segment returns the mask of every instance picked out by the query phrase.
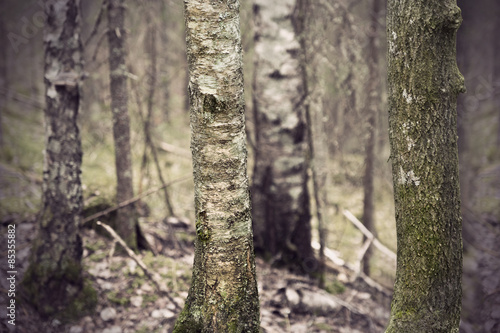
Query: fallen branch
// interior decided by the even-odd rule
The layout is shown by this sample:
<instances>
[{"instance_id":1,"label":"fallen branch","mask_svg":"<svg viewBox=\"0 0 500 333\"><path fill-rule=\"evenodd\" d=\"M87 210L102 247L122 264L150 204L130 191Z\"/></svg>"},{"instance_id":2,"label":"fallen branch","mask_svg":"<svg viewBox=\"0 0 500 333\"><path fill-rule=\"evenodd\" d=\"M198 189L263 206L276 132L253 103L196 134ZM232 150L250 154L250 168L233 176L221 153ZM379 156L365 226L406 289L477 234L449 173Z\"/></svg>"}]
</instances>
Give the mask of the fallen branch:
<instances>
[{"instance_id":1,"label":"fallen branch","mask_svg":"<svg viewBox=\"0 0 500 333\"><path fill-rule=\"evenodd\" d=\"M369 248L373 242L374 238L373 237L371 238L367 237L366 241L364 242L362 247L358 255L358 262L356 266L358 273L362 271L362 263L365 256Z\"/></svg>"},{"instance_id":2,"label":"fallen branch","mask_svg":"<svg viewBox=\"0 0 500 333\"><path fill-rule=\"evenodd\" d=\"M348 271L354 275L354 279L359 278L365 282L369 286L375 289L379 292L389 297L391 296L389 292L390 288L382 285L378 283L365 274L355 267L353 267L347 263L337 255L337 252L325 246L324 253L325 251L325 257L330 260L331 264L330 267L338 271ZM311 245L313 249L318 250L320 246L318 242L312 240ZM352 279L348 278L348 280L352 282Z\"/></svg>"},{"instance_id":3,"label":"fallen branch","mask_svg":"<svg viewBox=\"0 0 500 333\"><path fill-rule=\"evenodd\" d=\"M395 261L396 261L397 257L397 255L392 251L380 242L362 223L362 222L357 219L351 212L345 209L343 211L343 215L352 223L369 239L373 239L373 245L377 248L383 253L387 256Z\"/></svg>"},{"instance_id":4,"label":"fallen branch","mask_svg":"<svg viewBox=\"0 0 500 333\"><path fill-rule=\"evenodd\" d=\"M90 221L100 217L108 214L119 209L136 202L145 197L161 190L164 188L172 185L186 180L191 179L191 176L185 176L167 183L163 185L156 188L151 189L140 194L128 200L122 202L115 206L109 208L105 210L94 214L90 216L85 218L82 223L84 224Z\"/></svg>"},{"instance_id":5,"label":"fallen branch","mask_svg":"<svg viewBox=\"0 0 500 333\"><path fill-rule=\"evenodd\" d=\"M150 279L159 293L164 296L167 296L172 303L178 308L182 308L175 301L175 300L170 297L167 290L161 283L161 278L157 272L151 273L147 267L141 259L130 249L122 238L109 226L97 220L97 225L101 226L122 246L130 257L139 265L144 272L146 276Z\"/></svg>"}]
</instances>

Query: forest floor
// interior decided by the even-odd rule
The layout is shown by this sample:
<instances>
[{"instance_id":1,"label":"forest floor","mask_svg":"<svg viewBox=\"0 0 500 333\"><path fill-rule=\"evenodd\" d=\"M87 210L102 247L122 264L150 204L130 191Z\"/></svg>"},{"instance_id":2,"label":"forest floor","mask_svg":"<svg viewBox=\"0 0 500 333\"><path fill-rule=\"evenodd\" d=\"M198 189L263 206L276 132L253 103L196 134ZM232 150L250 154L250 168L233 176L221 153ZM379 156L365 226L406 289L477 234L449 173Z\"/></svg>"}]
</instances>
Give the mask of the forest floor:
<instances>
[{"instance_id":1,"label":"forest floor","mask_svg":"<svg viewBox=\"0 0 500 333\"><path fill-rule=\"evenodd\" d=\"M98 294L98 304L94 312L74 322L62 323L57 320L46 321L39 318L34 310L20 300L16 303L16 327L7 324L6 311L0 311L0 332L68 332L73 333L86 332L109 333L152 332L171 332L188 292L194 251L193 245L194 233L189 223L175 219L159 222L148 222L147 228L142 225L153 251L143 251L139 256L151 272L159 274L161 283L165 285L169 295L163 295L155 289L154 284L132 258L114 250L115 244L111 239L92 229L83 230L85 277L90 280ZM285 270L276 268L258 258L257 265L261 311L261 331L266 333L283 332L383 332L389 317L391 291L373 288L348 272L331 268L326 277L326 289L316 287L317 282L307 277L293 274ZM36 234L36 224L34 218L20 220L3 218L1 228L4 235L8 224L16 223L16 250L17 286L28 265L30 244ZM0 276L1 299L6 299L8 287L6 277ZM5 259L0 264L0 275L4 275L7 270ZM166 236L173 229L178 245Z\"/></svg>"}]
</instances>

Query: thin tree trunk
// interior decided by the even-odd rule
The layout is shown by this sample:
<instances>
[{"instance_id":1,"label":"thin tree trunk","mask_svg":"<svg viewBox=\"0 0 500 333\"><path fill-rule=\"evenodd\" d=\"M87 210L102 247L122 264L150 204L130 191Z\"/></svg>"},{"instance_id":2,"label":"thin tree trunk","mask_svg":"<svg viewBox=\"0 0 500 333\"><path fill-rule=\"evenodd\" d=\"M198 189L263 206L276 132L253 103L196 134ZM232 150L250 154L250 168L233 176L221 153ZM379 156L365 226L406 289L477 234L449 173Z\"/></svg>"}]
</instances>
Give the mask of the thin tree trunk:
<instances>
[{"instance_id":1,"label":"thin tree trunk","mask_svg":"<svg viewBox=\"0 0 500 333\"><path fill-rule=\"evenodd\" d=\"M381 0L373 0L371 13L372 17L368 39L368 67L369 75L367 91L366 111L368 116L367 123L367 136L365 148L365 171L363 181L364 192L363 209L363 216L362 220L364 225L372 234L376 235L374 220L374 172L376 140L376 135L378 112L380 101L379 97L381 92L379 90L380 85L379 76L379 52L377 43L378 35L378 20L381 4ZM362 263L362 271L368 276L370 276L370 260L373 253L371 245L367 250ZM366 241L366 236L363 240Z\"/></svg>"},{"instance_id":2,"label":"thin tree trunk","mask_svg":"<svg viewBox=\"0 0 500 333\"><path fill-rule=\"evenodd\" d=\"M113 134L115 146L115 160L117 180L117 188L116 199L117 203L125 201L133 197L133 192L130 135L130 123L128 111L128 98L126 68L126 32L124 28L125 10L124 0L108 0L107 15L108 13L108 32L110 79L111 105L113 120ZM136 219L134 206L130 205L117 211L117 222L115 227L118 233L126 242L129 247L133 249L137 249Z\"/></svg>"},{"instance_id":3,"label":"thin tree trunk","mask_svg":"<svg viewBox=\"0 0 500 333\"><path fill-rule=\"evenodd\" d=\"M497 155L500 159L500 59L500 39L497 34L500 30L500 5L498 1L495 1L495 9L496 9L494 17L495 18L494 41L494 74L493 81L494 107L496 108L498 116L497 133Z\"/></svg>"},{"instance_id":4,"label":"thin tree trunk","mask_svg":"<svg viewBox=\"0 0 500 333\"><path fill-rule=\"evenodd\" d=\"M42 316L55 316L65 319L82 315L85 308L95 306L96 296L92 288L84 285L81 262L82 252L82 242L78 231L83 202L80 178L82 157L81 145L77 119L80 102L80 91L82 67L82 50L79 25L80 19L78 1L72 0L46 1L47 21L45 27L45 87L46 107L44 112L45 120L46 145L44 159L43 202L38 219L40 229L33 244L29 267L24 277L22 284L26 300L34 305Z\"/></svg>"},{"instance_id":5,"label":"thin tree trunk","mask_svg":"<svg viewBox=\"0 0 500 333\"><path fill-rule=\"evenodd\" d=\"M313 5L310 0L297 0L296 6L294 12L294 28L298 38L301 48L300 56L299 60L305 94L307 97L304 106L307 129L307 138L309 154L309 160L308 164L311 170L313 190L313 196L316 208L316 216L318 225L319 253L319 260L316 274L318 278L318 284L320 288L324 288L325 278L325 253L327 230L325 226L324 213L324 208L326 196L325 183L327 178L326 167L327 163L324 132L322 128L323 111L319 102L322 98L319 94L319 80L316 69L315 53L312 49L314 38L311 27L314 18Z\"/></svg>"},{"instance_id":6,"label":"thin tree trunk","mask_svg":"<svg viewBox=\"0 0 500 333\"><path fill-rule=\"evenodd\" d=\"M170 30L169 25L169 18L167 5L167 1L159 1L160 5L161 17L161 28L160 37L161 43L163 47L159 50L164 54L163 69L164 76L161 80L162 91L163 95L163 110L162 115L164 120L168 123L170 119L171 114L170 107L170 101L171 97L170 92L170 76L169 68L170 60L168 57L167 48L168 50L169 44L168 31Z\"/></svg>"},{"instance_id":7,"label":"thin tree trunk","mask_svg":"<svg viewBox=\"0 0 500 333\"><path fill-rule=\"evenodd\" d=\"M386 332L458 332L461 308L462 244L462 229L459 192L456 119L456 105L457 95L464 90L464 80L456 66L456 32L461 22L461 16L455 0L436 0L421 2L406 0L390 0L388 4L388 28L389 129L397 228L397 271L389 325Z\"/></svg>"},{"instance_id":8,"label":"thin tree trunk","mask_svg":"<svg viewBox=\"0 0 500 333\"><path fill-rule=\"evenodd\" d=\"M7 107L8 89L8 75L7 71L8 63L7 65L8 57L7 50L8 50L6 37L7 33L5 23L2 18L0 22L0 33L1 45L5 45L0 52L1 52L0 67L0 150L4 146L3 123L2 119L4 111Z\"/></svg>"},{"instance_id":9,"label":"thin tree trunk","mask_svg":"<svg viewBox=\"0 0 500 333\"><path fill-rule=\"evenodd\" d=\"M190 94L193 167L195 190L196 238L192 281L185 307L176 322L174 332L259 332L259 305L252 240L251 210L247 172L247 160L244 107L241 37L239 25L239 1L220 2L208 0L186 0L185 5L185 18L187 33L187 46L190 77L189 88Z\"/></svg>"},{"instance_id":10,"label":"thin tree trunk","mask_svg":"<svg viewBox=\"0 0 500 333\"><path fill-rule=\"evenodd\" d=\"M297 24L301 24L298 14L295 10L296 0L278 0L271 3L263 0L256 0L254 4L255 36L255 60L254 105L256 140L256 148L252 192L255 243L256 251L266 256L274 257L278 264L286 265L300 272L313 273L318 267L311 245L310 205L307 185L308 177L307 173L308 165L307 129L305 115L306 89L299 62L302 51L296 35Z\"/></svg>"},{"instance_id":11,"label":"thin tree trunk","mask_svg":"<svg viewBox=\"0 0 500 333\"><path fill-rule=\"evenodd\" d=\"M161 167L158 158L156 147L152 141L151 132L151 120L153 112L154 100L157 81L157 60L156 37L156 29L152 23L151 23L148 29L150 60L149 81L147 107L147 115L144 123L144 127L146 142L146 146L150 147L160 181L163 186L165 183ZM163 188L165 202L168 214L171 216L175 216L173 206L171 203L170 196L167 187Z\"/></svg>"}]
</instances>

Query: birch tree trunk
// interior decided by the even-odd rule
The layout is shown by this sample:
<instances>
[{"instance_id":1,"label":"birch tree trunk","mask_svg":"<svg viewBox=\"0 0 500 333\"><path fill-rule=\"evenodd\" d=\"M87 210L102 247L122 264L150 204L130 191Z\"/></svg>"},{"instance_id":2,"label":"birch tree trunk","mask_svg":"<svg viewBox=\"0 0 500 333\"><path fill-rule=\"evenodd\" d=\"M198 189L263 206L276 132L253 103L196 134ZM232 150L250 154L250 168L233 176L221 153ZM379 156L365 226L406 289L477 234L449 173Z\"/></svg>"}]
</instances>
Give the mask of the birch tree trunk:
<instances>
[{"instance_id":1,"label":"birch tree trunk","mask_svg":"<svg viewBox=\"0 0 500 333\"><path fill-rule=\"evenodd\" d=\"M454 0L431 0L418 2L407 0L389 0L388 5L388 30L389 130L391 149L397 229L397 270L390 322L386 332L458 332L461 308L462 236L458 175L456 104L457 95L464 90L464 80L456 66L456 32L461 23L461 13Z\"/></svg>"},{"instance_id":2,"label":"birch tree trunk","mask_svg":"<svg viewBox=\"0 0 500 333\"><path fill-rule=\"evenodd\" d=\"M256 134L256 147L252 191L253 214L256 251L266 256L271 256L279 259L279 263L294 268L298 271L311 273L318 268L311 245L310 206L307 185L308 178L307 171L308 166L307 131L305 116L306 88L300 66L301 46L295 32L300 29L300 11L295 12L296 0L279 0L271 2L260 0L255 0L254 5L255 35L255 67L253 99Z\"/></svg>"},{"instance_id":3,"label":"birch tree trunk","mask_svg":"<svg viewBox=\"0 0 500 333\"><path fill-rule=\"evenodd\" d=\"M130 134L130 123L128 111L128 98L126 68L126 32L124 28L125 10L124 0L109 0L107 8L108 24L108 33L110 80L111 106L113 123L113 133L115 148L115 159L117 182L116 199L117 203L123 202L133 197L133 191ZM117 215L117 220L115 228L119 234L132 249L137 249L136 219L134 205L129 205L118 210Z\"/></svg>"},{"instance_id":4,"label":"birch tree trunk","mask_svg":"<svg viewBox=\"0 0 500 333\"><path fill-rule=\"evenodd\" d=\"M175 325L174 332L259 332L259 307L252 239L251 214L248 179L246 174L247 162L243 88L242 55L239 22L239 2L235 0L216 2L209 0L185 0L185 13L187 48L190 75L189 86L191 110L191 143L195 189L196 232L194 265L191 285L186 304Z\"/></svg>"},{"instance_id":5,"label":"birch tree trunk","mask_svg":"<svg viewBox=\"0 0 500 333\"><path fill-rule=\"evenodd\" d=\"M82 314L85 307L95 305L96 299L95 292L88 286L84 285L81 262L82 252L82 242L78 231L83 200L80 178L82 155L80 136L77 121L80 99L80 90L82 66L82 47L80 39L79 0L51 0L45 2L47 18L44 37L45 45L45 89L46 106L44 111L45 121L46 148L44 154L43 203L38 218L39 230L32 249L29 267L22 282L23 291L28 302L32 303L42 316L56 316L63 318Z\"/></svg>"}]
</instances>

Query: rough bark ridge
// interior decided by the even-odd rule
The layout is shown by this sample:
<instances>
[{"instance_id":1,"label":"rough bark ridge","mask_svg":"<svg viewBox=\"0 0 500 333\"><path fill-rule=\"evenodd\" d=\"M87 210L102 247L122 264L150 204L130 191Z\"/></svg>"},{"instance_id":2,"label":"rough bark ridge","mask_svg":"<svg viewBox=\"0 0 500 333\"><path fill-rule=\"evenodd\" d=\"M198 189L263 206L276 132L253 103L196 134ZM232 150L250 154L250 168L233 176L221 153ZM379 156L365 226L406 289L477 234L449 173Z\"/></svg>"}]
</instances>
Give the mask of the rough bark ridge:
<instances>
[{"instance_id":1,"label":"rough bark ridge","mask_svg":"<svg viewBox=\"0 0 500 333\"><path fill-rule=\"evenodd\" d=\"M30 265L22 283L26 298L44 316L56 315L60 317L78 315L85 307L86 302L95 302L95 295L83 295L91 290L84 287L81 262L82 244L78 231L83 200L80 180L82 153L77 119L80 97L80 76L82 69L82 58L79 23L80 19L78 9L79 1L72 0L46 2L47 21L45 27L45 78L46 94L45 123L46 147L44 156L43 203L38 219L40 228L32 249ZM78 301L79 295L84 297Z\"/></svg>"},{"instance_id":2,"label":"rough bark ridge","mask_svg":"<svg viewBox=\"0 0 500 333\"><path fill-rule=\"evenodd\" d=\"M125 7L124 0L109 0L107 10L110 77L111 106L113 122L113 134L115 146L115 158L117 181L117 190L116 197L117 203L133 198L132 168L131 159L130 132L130 123L127 104L128 100L126 68L126 32L124 28ZM118 210L117 221L115 228L120 236L126 241L127 245L133 249L137 249L137 244L135 210L133 204Z\"/></svg>"},{"instance_id":3,"label":"rough bark ridge","mask_svg":"<svg viewBox=\"0 0 500 333\"><path fill-rule=\"evenodd\" d=\"M242 54L239 23L239 2L235 0L222 1L200 0L186 0L185 5L186 34L190 77L189 85L191 109L191 144L194 171L196 228L195 255L191 288L184 308L177 321L173 332L259 332L259 307L252 239L251 218L248 177L246 173L247 161L243 91Z\"/></svg>"},{"instance_id":4,"label":"rough bark ridge","mask_svg":"<svg viewBox=\"0 0 500 333\"><path fill-rule=\"evenodd\" d=\"M309 197L307 186L307 141L305 117L305 109L306 89L299 61L301 54L301 46L296 35L296 30L302 31L303 18L295 12L296 0L279 0L271 3L263 0L255 0L254 5L255 35L255 67L253 99L256 134L255 164L252 187L253 215L256 251L265 255L279 256L280 263L293 267L299 271L311 273L317 269L317 263L310 245L311 235Z\"/></svg>"},{"instance_id":5,"label":"rough bark ridge","mask_svg":"<svg viewBox=\"0 0 500 333\"><path fill-rule=\"evenodd\" d=\"M454 0L429 0L425 1L389 0L388 5L388 31L389 129L395 196L398 245L397 271L390 323L386 332L458 332L461 304L462 247L458 170L456 121L456 101L458 93L464 91L464 81L456 66L456 32L461 23L461 13Z\"/></svg>"}]
</instances>

